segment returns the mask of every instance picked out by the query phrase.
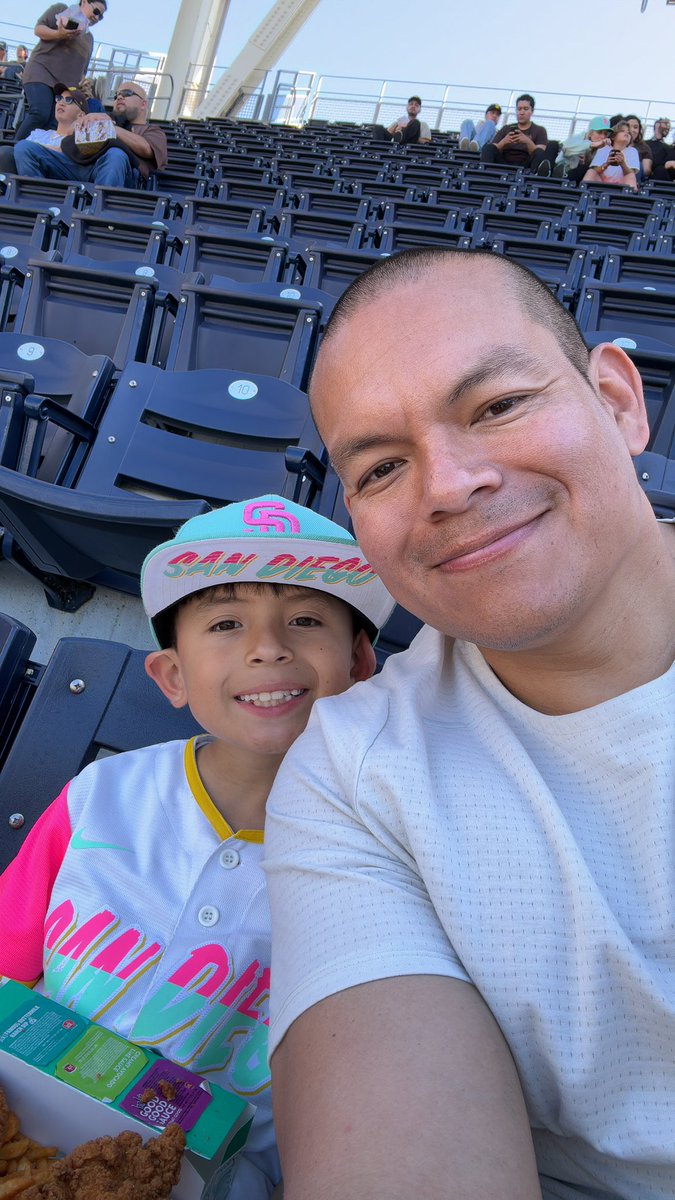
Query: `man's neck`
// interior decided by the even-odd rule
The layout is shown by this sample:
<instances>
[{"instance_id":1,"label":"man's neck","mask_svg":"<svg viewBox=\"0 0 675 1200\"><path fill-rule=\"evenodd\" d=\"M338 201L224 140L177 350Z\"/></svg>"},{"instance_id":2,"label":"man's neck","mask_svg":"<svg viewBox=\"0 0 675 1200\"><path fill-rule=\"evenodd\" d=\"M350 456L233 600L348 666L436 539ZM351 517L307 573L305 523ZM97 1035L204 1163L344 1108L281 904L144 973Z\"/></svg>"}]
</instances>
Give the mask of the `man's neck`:
<instances>
[{"instance_id":1,"label":"man's neck","mask_svg":"<svg viewBox=\"0 0 675 1200\"><path fill-rule=\"evenodd\" d=\"M555 643L516 652L480 648L483 656L505 687L527 706L546 714L560 715L590 708L650 682L665 673L675 660L675 525L659 525L650 543L633 563L598 601L593 612L587 613L582 631L565 632Z\"/></svg>"}]
</instances>

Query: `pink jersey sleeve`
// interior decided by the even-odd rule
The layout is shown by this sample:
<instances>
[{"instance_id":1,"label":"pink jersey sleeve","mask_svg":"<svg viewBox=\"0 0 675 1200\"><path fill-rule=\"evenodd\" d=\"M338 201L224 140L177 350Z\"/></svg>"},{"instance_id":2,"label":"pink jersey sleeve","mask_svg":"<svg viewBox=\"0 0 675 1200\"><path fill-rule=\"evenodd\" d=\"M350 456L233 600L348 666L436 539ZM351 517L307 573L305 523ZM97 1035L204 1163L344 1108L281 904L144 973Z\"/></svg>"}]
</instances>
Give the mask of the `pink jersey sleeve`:
<instances>
[{"instance_id":1,"label":"pink jersey sleeve","mask_svg":"<svg viewBox=\"0 0 675 1200\"><path fill-rule=\"evenodd\" d=\"M27 837L19 853L0 877L0 974L24 983L33 983L42 975L44 923L54 882L62 863L72 833L67 801L68 784L53 803L46 809Z\"/></svg>"}]
</instances>

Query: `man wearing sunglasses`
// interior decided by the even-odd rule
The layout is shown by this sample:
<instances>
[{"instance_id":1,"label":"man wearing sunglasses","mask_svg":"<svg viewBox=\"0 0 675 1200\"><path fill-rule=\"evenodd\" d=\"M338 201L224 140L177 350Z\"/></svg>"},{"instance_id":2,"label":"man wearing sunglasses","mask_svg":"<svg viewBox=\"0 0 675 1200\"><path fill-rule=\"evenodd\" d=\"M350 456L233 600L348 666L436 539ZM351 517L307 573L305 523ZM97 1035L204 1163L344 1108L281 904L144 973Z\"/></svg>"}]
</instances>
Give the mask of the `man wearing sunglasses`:
<instances>
[{"instance_id":1,"label":"man wearing sunglasses","mask_svg":"<svg viewBox=\"0 0 675 1200\"><path fill-rule=\"evenodd\" d=\"M93 49L93 37L88 28L71 30L58 25L57 16L69 7L63 3L52 4L39 18L34 31L38 41L25 66L22 80L27 106L24 117L16 131L15 142L26 139L34 129L46 129L53 125L55 90L57 86L75 87L86 74ZM79 8L85 21L90 25L96 25L105 15L107 5L106 0L80 0Z\"/></svg>"},{"instance_id":2,"label":"man wearing sunglasses","mask_svg":"<svg viewBox=\"0 0 675 1200\"><path fill-rule=\"evenodd\" d=\"M159 126L148 123L148 95L139 84L133 81L124 81L119 85L114 101L112 114L118 141L135 155L138 161L138 171L143 179L166 166L168 154L165 134Z\"/></svg>"}]
</instances>

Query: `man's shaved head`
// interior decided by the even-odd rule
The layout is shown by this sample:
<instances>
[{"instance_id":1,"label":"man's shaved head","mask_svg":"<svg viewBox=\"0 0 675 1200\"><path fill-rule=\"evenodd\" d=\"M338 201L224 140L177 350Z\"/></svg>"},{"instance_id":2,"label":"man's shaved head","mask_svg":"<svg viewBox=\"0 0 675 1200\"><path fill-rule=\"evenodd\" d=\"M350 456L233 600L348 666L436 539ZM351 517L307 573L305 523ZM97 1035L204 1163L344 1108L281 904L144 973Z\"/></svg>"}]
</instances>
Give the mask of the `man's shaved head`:
<instances>
[{"instance_id":1,"label":"man's shaved head","mask_svg":"<svg viewBox=\"0 0 675 1200\"><path fill-rule=\"evenodd\" d=\"M528 320L546 328L555 336L564 354L579 373L587 380L589 353L574 319L540 279L526 268L489 250L467 250L426 247L409 250L381 260L366 271L353 282L338 301L327 325L323 339L325 345L349 321L362 306L407 283L415 283L435 273L453 270L497 272Z\"/></svg>"}]
</instances>

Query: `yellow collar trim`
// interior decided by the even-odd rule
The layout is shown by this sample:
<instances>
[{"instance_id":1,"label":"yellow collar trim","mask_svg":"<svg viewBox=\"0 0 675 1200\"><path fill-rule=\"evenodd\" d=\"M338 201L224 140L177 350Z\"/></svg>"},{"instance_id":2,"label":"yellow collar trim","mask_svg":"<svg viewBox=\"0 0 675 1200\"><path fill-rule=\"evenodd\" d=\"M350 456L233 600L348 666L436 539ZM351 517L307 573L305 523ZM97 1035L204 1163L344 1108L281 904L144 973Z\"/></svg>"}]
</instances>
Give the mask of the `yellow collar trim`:
<instances>
[{"instance_id":1,"label":"yellow collar trim","mask_svg":"<svg viewBox=\"0 0 675 1200\"><path fill-rule=\"evenodd\" d=\"M245 829L233 831L227 821L216 807L204 786L197 766L196 757L197 746L203 739L199 736L195 736L186 743L184 754L184 765L187 781L194 798L197 804L219 837L222 841L235 837L241 840L262 844L264 840L263 829Z\"/></svg>"}]
</instances>

